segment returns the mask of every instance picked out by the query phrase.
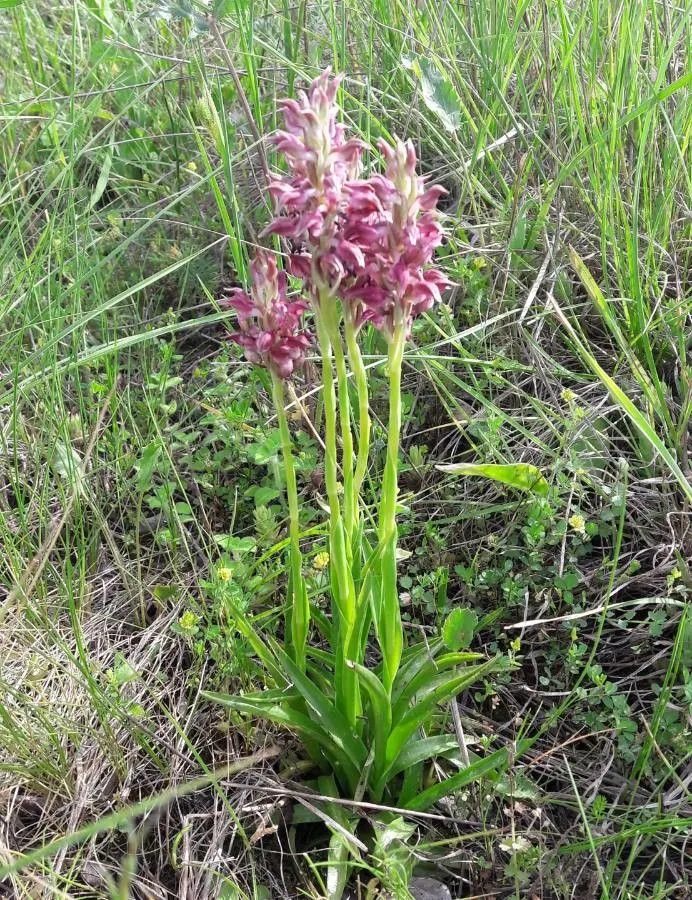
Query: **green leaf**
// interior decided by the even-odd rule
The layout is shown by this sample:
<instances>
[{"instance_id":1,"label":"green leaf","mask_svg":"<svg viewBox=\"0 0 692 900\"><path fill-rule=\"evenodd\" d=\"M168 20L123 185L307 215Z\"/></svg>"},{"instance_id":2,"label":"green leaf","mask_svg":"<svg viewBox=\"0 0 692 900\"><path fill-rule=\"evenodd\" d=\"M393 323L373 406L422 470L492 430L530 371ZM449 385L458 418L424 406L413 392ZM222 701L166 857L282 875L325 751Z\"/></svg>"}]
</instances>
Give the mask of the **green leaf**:
<instances>
[{"instance_id":1,"label":"green leaf","mask_svg":"<svg viewBox=\"0 0 692 900\"><path fill-rule=\"evenodd\" d=\"M341 900L350 874L349 858L351 854L360 860L360 850L367 851L367 847L358 839L355 833L360 817L349 814L341 804L325 802L324 811L317 807L313 807L320 818L324 821L331 833L327 862L327 900ZM338 790L333 778L329 776L319 776L317 783L318 792L325 796L338 797Z\"/></svg>"},{"instance_id":2,"label":"green leaf","mask_svg":"<svg viewBox=\"0 0 692 900\"><path fill-rule=\"evenodd\" d=\"M403 651L401 665L393 686L392 700L395 704L404 693L409 683L423 668L431 663L443 648L443 642L439 637L427 642L421 642Z\"/></svg>"},{"instance_id":3,"label":"green leaf","mask_svg":"<svg viewBox=\"0 0 692 900\"><path fill-rule=\"evenodd\" d=\"M488 464L456 463L458 464L440 465L435 467L440 471L455 475L480 476L505 484L523 491L530 491L541 496L547 496L549 492L549 485L537 467L526 463L502 464Z\"/></svg>"},{"instance_id":4,"label":"green leaf","mask_svg":"<svg viewBox=\"0 0 692 900\"><path fill-rule=\"evenodd\" d=\"M384 769L386 756L386 746L392 723L392 712L389 698L382 684L375 674L361 665L353 662L347 662L347 665L355 669L361 684L369 696L371 707L371 720L374 734L374 769L376 779L380 776Z\"/></svg>"},{"instance_id":5,"label":"green leaf","mask_svg":"<svg viewBox=\"0 0 692 900\"><path fill-rule=\"evenodd\" d=\"M247 450L248 455L256 465L264 465L269 463L279 455L281 448L281 435L279 429L274 429L268 434L264 440L259 443L248 445Z\"/></svg>"},{"instance_id":6,"label":"green leaf","mask_svg":"<svg viewBox=\"0 0 692 900\"><path fill-rule=\"evenodd\" d=\"M527 219L525 218L523 210L519 210L517 216L515 224L508 242L508 250L515 252L519 251L525 248L525 242L527 227Z\"/></svg>"},{"instance_id":7,"label":"green leaf","mask_svg":"<svg viewBox=\"0 0 692 900\"><path fill-rule=\"evenodd\" d=\"M393 727L387 743L387 758L389 766L393 766L410 737L424 724L429 721L437 705L450 699L483 677L497 669L500 659L494 658L481 665L469 667L461 672L457 671L443 673L423 688L421 697L417 697L415 705Z\"/></svg>"},{"instance_id":8,"label":"green leaf","mask_svg":"<svg viewBox=\"0 0 692 900\"><path fill-rule=\"evenodd\" d=\"M350 851L350 847L343 835L336 830L332 830L329 845L327 860L327 900L341 900L350 874L348 862Z\"/></svg>"},{"instance_id":9,"label":"green leaf","mask_svg":"<svg viewBox=\"0 0 692 900\"><path fill-rule=\"evenodd\" d=\"M126 684L138 680L140 676L137 670L133 667L122 653L118 651L115 655L114 666L109 672L113 682L117 687L121 687Z\"/></svg>"},{"instance_id":10,"label":"green leaf","mask_svg":"<svg viewBox=\"0 0 692 900\"><path fill-rule=\"evenodd\" d=\"M107 186L113 161L115 131L112 129L109 144L106 150L97 182L91 196L89 203L89 209L91 210L101 198Z\"/></svg>"},{"instance_id":11,"label":"green leaf","mask_svg":"<svg viewBox=\"0 0 692 900\"><path fill-rule=\"evenodd\" d=\"M229 707L247 715L265 719L294 731L321 747L333 768L344 773L349 782L357 783L359 770L352 762L338 742L333 741L329 733L317 722L291 705L291 695L284 695L287 699L266 703L262 693L238 696L221 694L214 692L201 692L205 698Z\"/></svg>"},{"instance_id":12,"label":"green leaf","mask_svg":"<svg viewBox=\"0 0 692 900\"><path fill-rule=\"evenodd\" d=\"M265 707L269 708L275 705L297 706L295 702L300 699L298 692L281 688L274 688L265 690L236 695L228 695L211 691L203 692L207 698L223 704L237 706L250 703L256 708Z\"/></svg>"},{"instance_id":13,"label":"green leaf","mask_svg":"<svg viewBox=\"0 0 692 900\"><path fill-rule=\"evenodd\" d=\"M555 587L561 590L573 590L581 582L581 578L579 574L575 572L567 572L562 576L555 577L554 582Z\"/></svg>"},{"instance_id":14,"label":"green leaf","mask_svg":"<svg viewBox=\"0 0 692 900\"><path fill-rule=\"evenodd\" d=\"M253 498L257 507L266 506L278 497L280 496L280 491L273 487L267 486L259 486L253 485L245 491L245 495Z\"/></svg>"},{"instance_id":15,"label":"green leaf","mask_svg":"<svg viewBox=\"0 0 692 900\"><path fill-rule=\"evenodd\" d=\"M526 800L539 801L540 793L536 785L527 778L519 773L513 773L511 778L505 775L500 778L495 788L496 793L519 800L525 799Z\"/></svg>"},{"instance_id":16,"label":"green leaf","mask_svg":"<svg viewBox=\"0 0 692 900\"><path fill-rule=\"evenodd\" d=\"M403 60L404 66L410 70L419 80L424 102L430 111L437 116L446 130L454 133L462 123L462 104L458 93L449 79L430 61L422 57L408 57Z\"/></svg>"},{"instance_id":17,"label":"green leaf","mask_svg":"<svg viewBox=\"0 0 692 900\"><path fill-rule=\"evenodd\" d=\"M397 805L402 808L405 808L407 803L416 796L421 790L423 783L423 775L424 763L419 763L403 770L403 777L400 791L397 800Z\"/></svg>"},{"instance_id":18,"label":"green leaf","mask_svg":"<svg viewBox=\"0 0 692 900\"><path fill-rule=\"evenodd\" d=\"M486 757L476 760L463 770L443 781L428 788L406 803L407 810L424 811L444 797L489 774L507 766L509 759L509 753L507 748L502 748Z\"/></svg>"},{"instance_id":19,"label":"green leaf","mask_svg":"<svg viewBox=\"0 0 692 900\"><path fill-rule=\"evenodd\" d=\"M473 638L478 621L478 616L473 610L463 607L457 607L452 610L445 620L442 630L442 636L445 644L451 651L457 651L469 646Z\"/></svg>"},{"instance_id":20,"label":"green leaf","mask_svg":"<svg viewBox=\"0 0 692 900\"><path fill-rule=\"evenodd\" d=\"M483 658L482 654L467 652L445 654L434 659L424 658L420 661L422 664L408 670L405 687L393 692L393 722L398 722L406 713L414 696L422 690L430 689L431 685L441 676L451 668L473 662Z\"/></svg>"},{"instance_id":21,"label":"green leaf","mask_svg":"<svg viewBox=\"0 0 692 900\"><path fill-rule=\"evenodd\" d=\"M422 762L425 762L439 756L445 756L453 751L459 752L459 742L455 735L434 735L436 736L422 738L412 741L406 745L394 763L389 766L383 774L380 786L383 790L389 780L401 772L406 771Z\"/></svg>"},{"instance_id":22,"label":"green leaf","mask_svg":"<svg viewBox=\"0 0 692 900\"><path fill-rule=\"evenodd\" d=\"M366 761L367 752L362 740L351 731L345 718L319 689L293 662L274 640L270 642L275 656L295 688L301 694L311 713L312 720L316 722L333 743L345 753L358 773Z\"/></svg>"},{"instance_id":23,"label":"green leaf","mask_svg":"<svg viewBox=\"0 0 692 900\"><path fill-rule=\"evenodd\" d=\"M214 539L220 547L227 552L241 557L250 552L254 552L256 548L256 542L252 537L241 538L225 535L214 535Z\"/></svg>"},{"instance_id":24,"label":"green leaf","mask_svg":"<svg viewBox=\"0 0 692 900\"><path fill-rule=\"evenodd\" d=\"M248 642L268 673L273 679L275 684L284 687L288 687L287 678L280 668L270 649L253 625L251 621L246 618L242 611L233 606L232 611L234 623L238 631Z\"/></svg>"},{"instance_id":25,"label":"green leaf","mask_svg":"<svg viewBox=\"0 0 692 900\"><path fill-rule=\"evenodd\" d=\"M70 445L65 444L63 441L56 441L52 462L55 472L62 478L69 483L73 490L78 494L82 494L85 489L85 477L82 468L82 459L74 448Z\"/></svg>"},{"instance_id":26,"label":"green leaf","mask_svg":"<svg viewBox=\"0 0 692 900\"><path fill-rule=\"evenodd\" d=\"M152 477L156 469L157 463L163 451L163 446L160 439L156 439L143 448L140 458L135 464L135 468L137 473L137 486L140 491L145 490L151 483Z\"/></svg>"},{"instance_id":27,"label":"green leaf","mask_svg":"<svg viewBox=\"0 0 692 900\"><path fill-rule=\"evenodd\" d=\"M355 594L355 588L348 561L344 527L342 518L338 517L330 524L330 567L333 598L345 622L352 624L355 620L357 600Z\"/></svg>"},{"instance_id":28,"label":"green leaf","mask_svg":"<svg viewBox=\"0 0 692 900\"><path fill-rule=\"evenodd\" d=\"M0 0L0 10L5 10L15 8L21 5L25 0Z\"/></svg>"}]
</instances>

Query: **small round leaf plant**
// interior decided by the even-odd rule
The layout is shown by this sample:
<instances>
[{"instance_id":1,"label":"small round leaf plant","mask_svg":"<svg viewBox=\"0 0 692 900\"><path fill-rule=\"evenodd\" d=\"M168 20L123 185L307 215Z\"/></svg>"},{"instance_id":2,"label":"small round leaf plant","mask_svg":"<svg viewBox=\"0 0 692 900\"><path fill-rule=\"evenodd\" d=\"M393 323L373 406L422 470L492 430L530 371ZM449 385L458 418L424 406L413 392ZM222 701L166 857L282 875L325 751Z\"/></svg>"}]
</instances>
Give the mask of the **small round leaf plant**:
<instances>
[{"instance_id":1,"label":"small round leaf plant","mask_svg":"<svg viewBox=\"0 0 692 900\"><path fill-rule=\"evenodd\" d=\"M401 375L404 350L415 317L432 308L449 281L432 260L444 237L437 205L445 189L427 185L419 174L412 142L379 143L385 171L363 177L364 142L345 133L336 101L340 80L326 71L298 98L281 102L285 127L272 138L288 169L268 186L279 212L262 236L279 235L293 248L284 261L286 270L303 284L300 299L288 299L286 272L280 270L276 253L259 248L251 266L250 290L235 290L228 301L238 314L238 329L232 336L250 361L269 370L281 436L289 517L288 583L284 646L262 630L247 612L235 611L235 626L244 634L267 673L267 690L238 696L208 695L242 712L281 724L298 733L316 765L333 777L341 793L421 809L476 776L474 765L492 769L503 761L494 753L436 785L422 790L423 764L433 756L450 754L457 746L456 737L435 732L432 723L438 706L503 664L498 660L481 661L478 654L449 650L440 638L406 646L401 620L397 586L397 524L398 460L401 424ZM324 414L325 480L329 511L329 568L330 616L311 609L303 573L298 497L290 436L285 409L284 384L303 361L315 338L320 355ZM364 327L374 327L384 335L388 350L389 408L386 457L376 520L365 520L362 487L369 462L370 418L367 375L358 340ZM302 315L311 310L316 338L307 331ZM353 380L358 404L352 409L348 378Z\"/></svg>"}]
</instances>

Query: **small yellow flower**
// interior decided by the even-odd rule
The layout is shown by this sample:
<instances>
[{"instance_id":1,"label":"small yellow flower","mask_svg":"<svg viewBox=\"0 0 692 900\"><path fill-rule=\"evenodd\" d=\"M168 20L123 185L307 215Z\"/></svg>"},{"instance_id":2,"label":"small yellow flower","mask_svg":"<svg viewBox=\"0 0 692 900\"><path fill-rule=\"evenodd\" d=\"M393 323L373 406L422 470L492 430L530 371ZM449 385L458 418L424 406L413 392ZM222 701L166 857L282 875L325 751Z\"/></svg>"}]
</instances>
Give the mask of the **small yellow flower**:
<instances>
[{"instance_id":1,"label":"small yellow flower","mask_svg":"<svg viewBox=\"0 0 692 900\"><path fill-rule=\"evenodd\" d=\"M574 514L568 519L568 523L572 529L576 532L581 535L585 535L585 530L586 520L582 515L578 514Z\"/></svg>"},{"instance_id":2,"label":"small yellow flower","mask_svg":"<svg viewBox=\"0 0 692 900\"><path fill-rule=\"evenodd\" d=\"M487 267L488 264L486 258L479 256L473 259L472 263L472 267L476 270L481 270Z\"/></svg>"},{"instance_id":3,"label":"small yellow flower","mask_svg":"<svg viewBox=\"0 0 692 900\"><path fill-rule=\"evenodd\" d=\"M186 631L191 631L198 625L199 617L191 610L187 610L180 616L179 623L180 628Z\"/></svg>"},{"instance_id":4,"label":"small yellow flower","mask_svg":"<svg viewBox=\"0 0 692 900\"><path fill-rule=\"evenodd\" d=\"M562 390L560 396L563 401L569 404L573 402L576 398L576 395L571 389L567 388Z\"/></svg>"},{"instance_id":5,"label":"small yellow flower","mask_svg":"<svg viewBox=\"0 0 692 900\"><path fill-rule=\"evenodd\" d=\"M193 161L189 161L189 162L185 164L185 168L189 171L194 172L196 172L198 168L195 162Z\"/></svg>"},{"instance_id":6,"label":"small yellow flower","mask_svg":"<svg viewBox=\"0 0 692 900\"><path fill-rule=\"evenodd\" d=\"M329 564L330 558L329 553L325 551L321 551L316 554L313 559L312 564L313 568L317 571L323 571Z\"/></svg>"},{"instance_id":7,"label":"small yellow flower","mask_svg":"<svg viewBox=\"0 0 692 900\"><path fill-rule=\"evenodd\" d=\"M233 576L233 572L231 568L227 567L219 567L217 570L217 576L221 581L225 582L229 582Z\"/></svg>"}]
</instances>

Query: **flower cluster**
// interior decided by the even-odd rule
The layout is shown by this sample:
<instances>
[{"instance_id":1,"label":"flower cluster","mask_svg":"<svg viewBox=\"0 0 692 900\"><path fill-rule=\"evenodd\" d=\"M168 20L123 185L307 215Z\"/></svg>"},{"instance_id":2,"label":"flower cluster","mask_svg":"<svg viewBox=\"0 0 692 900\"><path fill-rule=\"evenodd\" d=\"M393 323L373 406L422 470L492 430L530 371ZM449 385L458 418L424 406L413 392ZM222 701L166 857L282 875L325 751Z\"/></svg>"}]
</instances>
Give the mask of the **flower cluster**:
<instances>
[{"instance_id":1,"label":"flower cluster","mask_svg":"<svg viewBox=\"0 0 692 900\"><path fill-rule=\"evenodd\" d=\"M356 321L370 321L379 329L390 335L400 324L408 332L413 319L441 300L440 291L451 283L440 270L430 266L435 250L442 242L443 232L436 209L437 202L446 191L440 186L425 187L423 179L416 174L416 156L412 142L397 141L393 148L383 141L378 144L386 162L385 176L374 176L369 180L347 186L347 191L357 198L362 211L369 213L360 227L369 231L364 265L343 293L344 299L356 305Z\"/></svg>"},{"instance_id":2,"label":"flower cluster","mask_svg":"<svg viewBox=\"0 0 692 900\"><path fill-rule=\"evenodd\" d=\"M286 99L282 104L285 126L274 138L275 147L285 156L290 174L276 179L268 188L276 200L281 214L269 225L264 234L280 234L308 251L295 253L288 260L289 272L300 278L318 280L321 288L335 294L342 280L348 272L363 266L365 261L358 243L352 240L350 235L353 212L349 207L346 186L360 172L361 156L365 144L357 138L346 139L344 126L336 121L337 112L336 97L341 78L331 78L328 69L313 82L307 93L301 92L299 101Z\"/></svg>"},{"instance_id":3,"label":"flower cluster","mask_svg":"<svg viewBox=\"0 0 692 900\"><path fill-rule=\"evenodd\" d=\"M287 163L288 172L272 181L268 189L277 202L278 214L263 235L279 235L292 245L285 265L290 274L300 279L318 315L322 303L341 299L357 328L368 321L390 338L396 328L408 335L413 319L439 301L441 290L451 282L430 263L444 236L436 206L445 191L441 186L427 187L416 171L416 154L412 143L397 140L393 147L383 141L378 144L385 160L385 172L359 179L364 143L356 138L347 138L343 124L338 123L336 97L341 78L331 78L327 69L298 100L282 101L285 129L278 132L273 141ZM237 290L231 303L239 312L240 332L233 338L243 346L249 360L270 366L283 377L290 374L303 355L309 339L298 324L306 303L286 301L285 273L278 273L271 254L263 250L253 264L253 297Z\"/></svg>"},{"instance_id":4,"label":"flower cluster","mask_svg":"<svg viewBox=\"0 0 692 900\"><path fill-rule=\"evenodd\" d=\"M445 189L437 186L426 189L423 180L416 173L416 156L412 143L397 141L394 148L382 141L379 146L386 163L385 173L358 180L363 143L356 138L345 139L344 127L336 122L336 94L340 80L326 72L314 81L309 91L299 101L284 100L283 109L286 129L277 134L274 142L286 159L290 174L275 180L269 189L277 200L281 215L267 228L266 234L281 234L296 243L301 251L290 256L289 270L310 283L314 294L325 290L351 304L356 322L368 321L390 334L398 321L405 324L407 331L413 317L430 308L448 282L439 270L429 267L435 249L444 237L435 208Z\"/></svg>"},{"instance_id":5,"label":"flower cluster","mask_svg":"<svg viewBox=\"0 0 692 900\"><path fill-rule=\"evenodd\" d=\"M251 293L235 288L225 303L237 311L239 330L229 337L244 348L246 357L250 362L262 364L283 378L289 377L296 366L302 362L306 350L311 343L308 335L300 326L302 316L309 304L302 300L287 300L286 273L278 271L275 254L260 247L251 264Z\"/></svg>"}]
</instances>

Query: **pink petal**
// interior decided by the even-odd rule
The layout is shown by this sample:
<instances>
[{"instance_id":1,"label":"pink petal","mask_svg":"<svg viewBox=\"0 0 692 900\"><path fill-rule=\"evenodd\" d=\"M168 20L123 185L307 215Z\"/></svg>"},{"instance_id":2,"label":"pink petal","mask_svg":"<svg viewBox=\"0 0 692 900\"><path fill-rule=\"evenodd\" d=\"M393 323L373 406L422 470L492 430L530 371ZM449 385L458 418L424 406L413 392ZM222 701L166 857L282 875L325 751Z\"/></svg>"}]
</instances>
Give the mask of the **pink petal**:
<instances>
[{"instance_id":1,"label":"pink petal","mask_svg":"<svg viewBox=\"0 0 692 900\"><path fill-rule=\"evenodd\" d=\"M425 211L434 209L441 197L446 195L448 192L445 188L440 185L434 185L429 188L420 196L419 201L420 209Z\"/></svg>"},{"instance_id":2,"label":"pink petal","mask_svg":"<svg viewBox=\"0 0 692 900\"><path fill-rule=\"evenodd\" d=\"M288 271L292 276L303 279L309 278L311 273L311 256L307 254L293 254L287 257L286 266Z\"/></svg>"},{"instance_id":3,"label":"pink petal","mask_svg":"<svg viewBox=\"0 0 692 900\"><path fill-rule=\"evenodd\" d=\"M260 237L263 238L275 234L286 237L297 238L301 236L304 230L301 225L300 218L293 218L281 217L276 219L271 223L260 233Z\"/></svg>"},{"instance_id":4,"label":"pink petal","mask_svg":"<svg viewBox=\"0 0 692 900\"><path fill-rule=\"evenodd\" d=\"M256 347L258 352L265 352L272 346L273 340L272 334L268 332L261 332L258 336L255 342Z\"/></svg>"}]
</instances>

